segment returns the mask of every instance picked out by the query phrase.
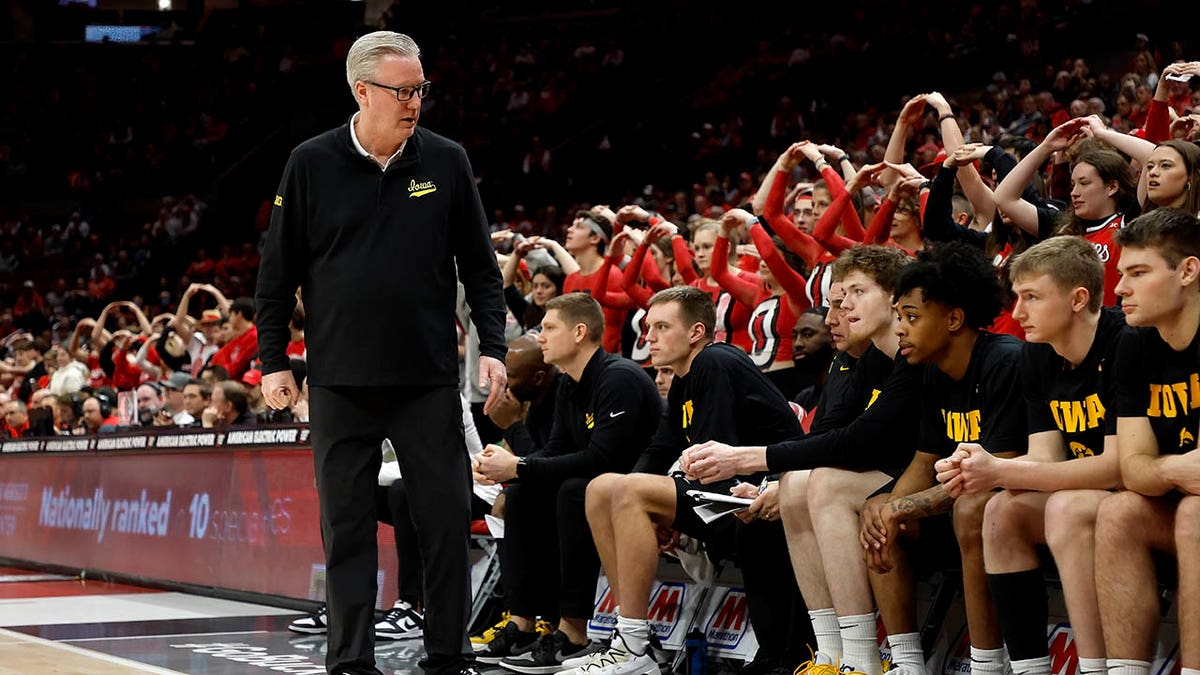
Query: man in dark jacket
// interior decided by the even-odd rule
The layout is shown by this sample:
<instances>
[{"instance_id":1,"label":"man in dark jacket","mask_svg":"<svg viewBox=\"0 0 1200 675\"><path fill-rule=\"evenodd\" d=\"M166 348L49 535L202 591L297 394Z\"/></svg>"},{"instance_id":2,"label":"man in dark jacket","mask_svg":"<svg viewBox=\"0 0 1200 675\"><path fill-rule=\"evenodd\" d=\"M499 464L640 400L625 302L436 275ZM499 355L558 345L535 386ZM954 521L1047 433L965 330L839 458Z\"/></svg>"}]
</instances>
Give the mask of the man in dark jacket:
<instances>
[{"instance_id":1,"label":"man in dark jacket","mask_svg":"<svg viewBox=\"0 0 1200 675\"><path fill-rule=\"evenodd\" d=\"M329 621L327 664L330 673L375 674L373 642L376 554L374 492L383 438L395 438L400 467L409 484L414 522L422 545L427 597L437 598L426 614L424 671L432 675L474 673L466 629L469 612L469 565L470 475L461 424L454 311L457 279L462 281L480 339L480 380L491 386L487 412L505 390L504 308L500 278L470 164L460 145L417 126L422 100L429 92L417 45L406 35L381 30L358 39L347 56L347 79L360 110L346 124L310 139L293 150L276 196L261 263L256 297L263 394L269 406L280 409L296 402L299 390L285 354L298 286L305 304L312 440L326 556Z\"/></svg>"}]
</instances>

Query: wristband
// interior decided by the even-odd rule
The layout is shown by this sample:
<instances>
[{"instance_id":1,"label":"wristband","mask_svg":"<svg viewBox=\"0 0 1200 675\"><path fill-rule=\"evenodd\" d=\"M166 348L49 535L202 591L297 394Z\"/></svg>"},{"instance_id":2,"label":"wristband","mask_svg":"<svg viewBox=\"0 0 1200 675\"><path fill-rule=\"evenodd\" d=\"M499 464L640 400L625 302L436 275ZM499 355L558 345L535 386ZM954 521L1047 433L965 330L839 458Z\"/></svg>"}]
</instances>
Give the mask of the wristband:
<instances>
[{"instance_id":1,"label":"wristband","mask_svg":"<svg viewBox=\"0 0 1200 675\"><path fill-rule=\"evenodd\" d=\"M956 116L952 113L947 113L942 115L938 119L939 123L949 119L956 119Z\"/></svg>"},{"instance_id":2,"label":"wristband","mask_svg":"<svg viewBox=\"0 0 1200 675\"><path fill-rule=\"evenodd\" d=\"M839 164L845 162L849 162L850 160L848 154L842 154L837 160Z\"/></svg>"}]
</instances>

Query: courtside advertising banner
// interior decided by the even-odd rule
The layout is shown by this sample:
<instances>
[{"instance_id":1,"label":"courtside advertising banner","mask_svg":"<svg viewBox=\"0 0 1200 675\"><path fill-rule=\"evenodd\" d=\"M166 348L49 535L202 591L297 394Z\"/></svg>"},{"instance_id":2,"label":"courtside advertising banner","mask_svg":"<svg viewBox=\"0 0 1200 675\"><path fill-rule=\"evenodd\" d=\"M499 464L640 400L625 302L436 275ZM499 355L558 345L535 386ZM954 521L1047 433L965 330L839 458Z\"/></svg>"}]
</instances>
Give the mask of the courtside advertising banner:
<instances>
[{"instance_id":1,"label":"courtside advertising banner","mask_svg":"<svg viewBox=\"0 0 1200 675\"><path fill-rule=\"evenodd\" d=\"M171 452L165 446L174 444L170 435L105 439L114 445L164 446L139 452L49 453L6 453L0 459L0 557L110 573L301 598L324 599L324 561L311 451L302 447L255 447L253 434L244 438L229 438L222 449ZM390 607L396 596L396 551L391 527L379 527L380 607Z\"/></svg>"}]
</instances>

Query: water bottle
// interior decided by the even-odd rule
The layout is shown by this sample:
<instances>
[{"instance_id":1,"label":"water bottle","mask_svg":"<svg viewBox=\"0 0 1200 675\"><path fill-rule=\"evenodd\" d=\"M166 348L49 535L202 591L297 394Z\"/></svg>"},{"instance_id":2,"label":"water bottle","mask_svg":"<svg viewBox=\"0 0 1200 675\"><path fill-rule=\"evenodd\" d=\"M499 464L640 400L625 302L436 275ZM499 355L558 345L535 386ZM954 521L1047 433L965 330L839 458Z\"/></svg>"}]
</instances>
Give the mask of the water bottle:
<instances>
[{"instance_id":1,"label":"water bottle","mask_svg":"<svg viewBox=\"0 0 1200 675\"><path fill-rule=\"evenodd\" d=\"M686 671L687 675L707 675L707 640L704 632L694 629L687 634L685 640L685 646L687 657L687 664Z\"/></svg>"}]
</instances>

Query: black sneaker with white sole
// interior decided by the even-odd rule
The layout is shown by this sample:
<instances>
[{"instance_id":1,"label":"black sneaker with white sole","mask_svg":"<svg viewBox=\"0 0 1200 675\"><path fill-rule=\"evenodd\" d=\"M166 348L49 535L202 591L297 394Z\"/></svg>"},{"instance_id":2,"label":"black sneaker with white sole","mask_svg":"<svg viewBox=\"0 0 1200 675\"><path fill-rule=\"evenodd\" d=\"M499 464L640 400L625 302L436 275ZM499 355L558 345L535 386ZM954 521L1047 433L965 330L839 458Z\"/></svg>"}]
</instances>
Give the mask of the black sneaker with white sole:
<instances>
[{"instance_id":1,"label":"black sneaker with white sole","mask_svg":"<svg viewBox=\"0 0 1200 675\"><path fill-rule=\"evenodd\" d=\"M541 636L530 650L503 659L498 663L502 668L527 675L547 675L564 670L563 661L580 656L589 651L590 644L574 645L561 630L551 634Z\"/></svg>"},{"instance_id":2,"label":"black sneaker with white sole","mask_svg":"<svg viewBox=\"0 0 1200 675\"><path fill-rule=\"evenodd\" d=\"M327 607L323 603L317 610L309 615L293 621L288 625L288 629L294 632L306 634L325 634L327 631Z\"/></svg>"}]
</instances>

